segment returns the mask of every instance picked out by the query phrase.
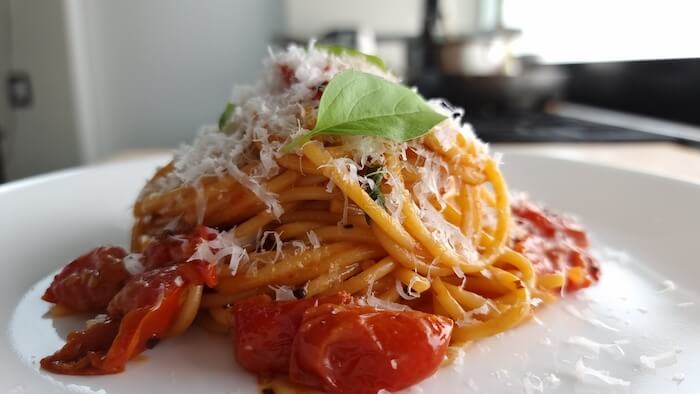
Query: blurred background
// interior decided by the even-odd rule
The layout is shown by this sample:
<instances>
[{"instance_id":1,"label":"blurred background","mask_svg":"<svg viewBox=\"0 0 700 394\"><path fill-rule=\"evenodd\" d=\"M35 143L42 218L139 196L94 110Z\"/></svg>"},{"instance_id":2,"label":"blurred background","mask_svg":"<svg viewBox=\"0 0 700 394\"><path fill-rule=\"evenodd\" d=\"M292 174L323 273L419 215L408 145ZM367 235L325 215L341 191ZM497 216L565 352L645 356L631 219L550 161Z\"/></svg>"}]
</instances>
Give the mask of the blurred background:
<instances>
[{"instance_id":1,"label":"blurred background","mask_svg":"<svg viewBox=\"0 0 700 394\"><path fill-rule=\"evenodd\" d=\"M0 0L0 180L6 181L76 165L98 162L144 150L167 150L192 139L200 124L215 122L234 84L254 82L268 47L281 47L293 42L306 44L309 39L349 46L381 56L395 73L430 97L443 97L466 109L466 117L484 140L500 144L537 147L599 144L614 153L625 144L679 144L696 147L700 139L700 22L700 2L673 0L281 0L209 0Z\"/></svg>"}]
</instances>

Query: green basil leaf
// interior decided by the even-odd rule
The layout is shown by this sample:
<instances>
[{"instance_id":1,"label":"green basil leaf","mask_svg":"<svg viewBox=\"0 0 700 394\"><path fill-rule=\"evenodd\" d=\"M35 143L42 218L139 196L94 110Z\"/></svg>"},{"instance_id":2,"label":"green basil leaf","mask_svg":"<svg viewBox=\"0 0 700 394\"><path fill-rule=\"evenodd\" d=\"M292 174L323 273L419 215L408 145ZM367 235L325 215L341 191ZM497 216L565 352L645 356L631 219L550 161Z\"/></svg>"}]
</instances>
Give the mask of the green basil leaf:
<instances>
[{"instance_id":1,"label":"green basil leaf","mask_svg":"<svg viewBox=\"0 0 700 394\"><path fill-rule=\"evenodd\" d=\"M232 115L235 108L235 107L234 103L228 102L227 103L224 110L221 114L218 121L219 130L223 130L226 125L229 121Z\"/></svg>"},{"instance_id":2,"label":"green basil leaf","mask_svg":"<svg viewBox=\"0 0 700 394\"><path fill-rule=\"evenodd\" d=\"M389 70L388 69L385 63L380 57L373 55L366 54L355 49L336 45L322 44L316 44L315 46L316 48L337 56L344 55L348 55L356 57L364 58L368 62L376 66L385 71Z\"/></svg>"},{"instance_id":3,"label":"green basil leaf","mask_svg":"<svg viewBox=\"0 0 700 394\"><path fill-rule=\"evenodd\" d=\"M384 173L381 167L374 167L369 169L368 177L374 182L374 186L370 189L369 186L367 191L369 196L382 207L385 207L385 203L384 196L381 190L381 186L384 178Z\"/></svg>"},{"instance_id":4,"label":"green basil leaf","mask_svg":"<svg viewBox=\"0 0 700 394\"><path fill-rule=\"evenodd\" d=\"M307 134L299 136L284 146L283 151L288 152L308 141L314 136L321 134L344 135L356 135L387 138L399 142L410 140L422 136L447 117L432 110L422 97L406 86L369 74L353 70L346 70L334 76L325 89L320 101L316 126Z\"/></svg>"}]
</instances>

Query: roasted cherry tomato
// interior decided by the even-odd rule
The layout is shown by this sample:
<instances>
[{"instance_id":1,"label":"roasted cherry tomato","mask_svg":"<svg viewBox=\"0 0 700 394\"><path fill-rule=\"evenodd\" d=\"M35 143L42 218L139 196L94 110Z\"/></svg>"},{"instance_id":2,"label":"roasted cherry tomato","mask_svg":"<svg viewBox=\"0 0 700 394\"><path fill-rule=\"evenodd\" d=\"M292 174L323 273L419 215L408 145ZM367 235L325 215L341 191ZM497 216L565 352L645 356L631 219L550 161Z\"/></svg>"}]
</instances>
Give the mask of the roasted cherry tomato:
<instances>
[{"instance_id":1,"label":"roasted cherry tomato","mask_svg":"<svg viewBox=\"0 0 700 394\"><path fill-rule=\"evenodd\" d=\"M512 211L516 221L523 231L514 241L513 249L530 259L536 271L540 274L559 272L570 272L571 268L578 267L584 273L575 277L568 275L565 291L573 291L587 287L599 279L600 271L598 262L590 253L588 249L589 244L586 232L579 224L569 218L551 213L533 203L526 200L520 200L513 203Z\"/></svg>"},{"instance_id":2,"label":"roasted cherry tomato","mask_svg":"<svg viewBox=\"0 0 700 394\"><path fill-rule=\"evenodd\" d=\"M216 282L213 265L201 261L194 261L176 266L150 271L130 280L109 304L110 319L102 323L97 323L86 330L71 333L65 346L54 354L41 360L41 367L56 373L78 375L96 375L116 373L124 370L127 361L147 348L152 346L165 336L180 311L181 298L187 285L207 284L212 287Z\"/></svg>"},{"instance_id":3,"label":"roasted cherry tomato","mask_svg":"<svg viewBox=\"0 0 700 394\"><path fill-rule=\"evenodd\" d=\"M256 296L236 303L233 308L234 325L232 331L235 356L239 365L252 372L261 375L269 375L277 373L287 374L292 343L301 323L304 312L308 309L320 303L327 303L346 304L352 302L352 297L347 294L343 293L333 296L285 301L274 301L267 295Z\"/></svg>"},{"instance_id":4,"label":"roasted cherry tomato","mask_svg":"<svg viewBox=\"0 0 700 394\"><path fill-rule=\"evenodd\" d=\"M381 389L393 391L408 387L426 378L435 372L444 359L453 327L452 319L416 311L390 311L361 306L324 304L311 308L304 314L301 326L293 344L289 376L293 382L335 393L375 394Z\"/></svg>"},{"instance_id":5,"label":"roasted cherry tomato","mask_svg":"<svg viewBox=\"0 0 700 394\"><path fill-rule=\"evenodd\" d=\"M147 245L142 254L142 261L145 271L166 266L181 264L185 262L191 257L202 240L212 240L216 238L217 231L201 225L195 228L189 235L167 235L153 241Z\"/></svg>"},{"instance_id":6,"label":"roasted cherry tomato","mask_svg":"<svg viewBox=\"0 0 700 394\"><path fill-rule=\"evenodd\" d=\"M60 273L55 276L53 281L42 297L46 301L62 305L75 312L96 312L104 310L114 295L121 289L131 276L124 266L123 259L127 254L123 248L106 246L97 248L69 263Z\"/></svg>"}]
</instances>

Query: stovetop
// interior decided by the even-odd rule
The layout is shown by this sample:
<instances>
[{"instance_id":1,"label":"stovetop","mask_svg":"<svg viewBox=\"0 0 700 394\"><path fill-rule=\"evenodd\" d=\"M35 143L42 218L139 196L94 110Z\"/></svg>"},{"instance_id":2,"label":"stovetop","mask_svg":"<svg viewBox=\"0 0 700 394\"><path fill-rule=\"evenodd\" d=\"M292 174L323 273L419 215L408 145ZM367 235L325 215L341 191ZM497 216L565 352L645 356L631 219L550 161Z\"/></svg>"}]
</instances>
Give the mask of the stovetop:
<instances>
[{"instance_id":1,"label":"stovetop","mask_svg":"<svg viewBox=\"0 0 700 394\"><path fill-rule=\"evenodd\" d=\"M608 125L546 113L532 112L520 112L486 116L467 116L467 121L472 124L478 136L486 142L611 142L676 141L672 137L648 133L632 129Z\"/></svg>"}]
</instances>

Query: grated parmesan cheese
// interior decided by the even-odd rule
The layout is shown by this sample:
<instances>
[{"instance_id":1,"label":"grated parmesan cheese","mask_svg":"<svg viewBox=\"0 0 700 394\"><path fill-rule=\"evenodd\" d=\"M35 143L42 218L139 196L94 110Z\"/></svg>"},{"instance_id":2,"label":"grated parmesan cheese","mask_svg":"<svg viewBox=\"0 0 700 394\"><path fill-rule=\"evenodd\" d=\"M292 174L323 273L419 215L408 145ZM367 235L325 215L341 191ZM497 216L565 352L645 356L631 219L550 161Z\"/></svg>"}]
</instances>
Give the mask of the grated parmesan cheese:
<instances>
[{"instance_id":1,"label":"grated parmesan cheese","mask_svg":"<svg viewBox=\"0 0 700 394\"><path fill-rule=\"evenodd\" d=\"M680 384L685 380L685 374L683 373L677 373L672 376L672 381L679 385Z\"/></svg>"},{"instance_id":2,"label":"grated parmesan cheese","mask_svg":"<svg viewBox=\"0 0 700 394\"><path fill-rule=\"evenodd\" d=\"M412 278L410 283L406 290L404 290L404 287L401 281L395 278L395 288L400 297L406 300L411 300L420 297L419 293L413 291L412 285L415 284L414 279L416 278Z\"/></svg>"},{"instance_id":3,"label":"grated parmesan cheese","mask_svg":"<svg viewBox=\"0 0 700 394\"><path fill-rule=\"evenodd\" d=\"M522 380L523 387L526 394L540 393L544 392L544 384L541 378L536 375L532 373L527 373Z\"/></svg>"},{"instance_id":4,"label":"grated parmesan cheese","mask_svg":"<svg viewBox=\"0 0 700 394\"><path fill-rule=\"evenodd\" d=\"M615 332L619 332L619 329L610 326L600 320L594 318L590 316L585 315L575 307L572 305L566 305L564 309L573 316L578 318L596 327L603 328Z\"/></svg>"},{"instance_id":5,"label":"grated parmesan cheese","mask_svg":"<svg viewBox=\"0 0 700 394\"><path fill-rule=\"evenodd\" d=\"M662 282L662 286L664 286L657 292L660 293L665 293L667 292L676 290L676 286L674 282L670 280L665 280Z\"/></svg>"},{"instance_id":6,"label":"grated parmesan cheese","mask_svg":"<svg viewBox=\"0 0 700 394\"><path fill-rule=\"evenodd\" d=\"M645 355L641 355L639 359L642 366L652 370L657 368L666 367L675 364L677 360L676 353L675 351L669 351L657 355L649 356Z\"/></svg>"},{"instance_id":7,"label":"grated parmesan cheese","mask_svg":"<svg viewBox=\"0 0 700 394\"><path fill-rule=\"evenodd\" d=\"M123 262L125 269L133 276L143 273L145 268L144 267L141 260L142 256L140 253L130 253L124 257Z\"/></svg>"},{"instance_id":8,"label":"grated parmesan cheese","mask_svg":"<svg viewBox=\"0 0 700 394\"><path fill-rule=\"evenodd\" d=\"M590 384L595 385L628 387L632 384L629 381L622 379L610 376L608 372L595 369L585 366L582 359L579 359L575 365L575 376L579 381Z\"/></svg>"},{"instance_id":9,"label":"grated parmesan cheese","mask_svg":"<svg viewBox=\"0 0 700 394\"><path fill-rule=\"evenodd\" d=\"M593 356L598 357L602 351L617 359L624 357L625 353L618 343L605 344L596 342L587 338L579 336L570 336L566 342L568 344L576 347L588 353Z\"/></svg>"},{"instance_id":10,"label":"grated parmesan cheese","mask_svg":"<svg viewBox=\"0 0 700 394\"><path fill-rule=\"evenodd\" d=\"M373 295L368 295L360 298L359 297L357 301L358 305L369 306L384 310L403 311L407 311L412 309L409 306L388 301L384 300Z\"/></svg>"},{"instance_id":11,"label":"grated parmesan cheese","mask_svg":"<svg viewBox=\"0 0 700 394\"><path fill-rule=\"evenodd\" d=\"M320 241L318 237L314 231L310 229L307 233L307 237L310 243L314 249L316 249L320 248Z\"/></svg>"}]
</instances>

